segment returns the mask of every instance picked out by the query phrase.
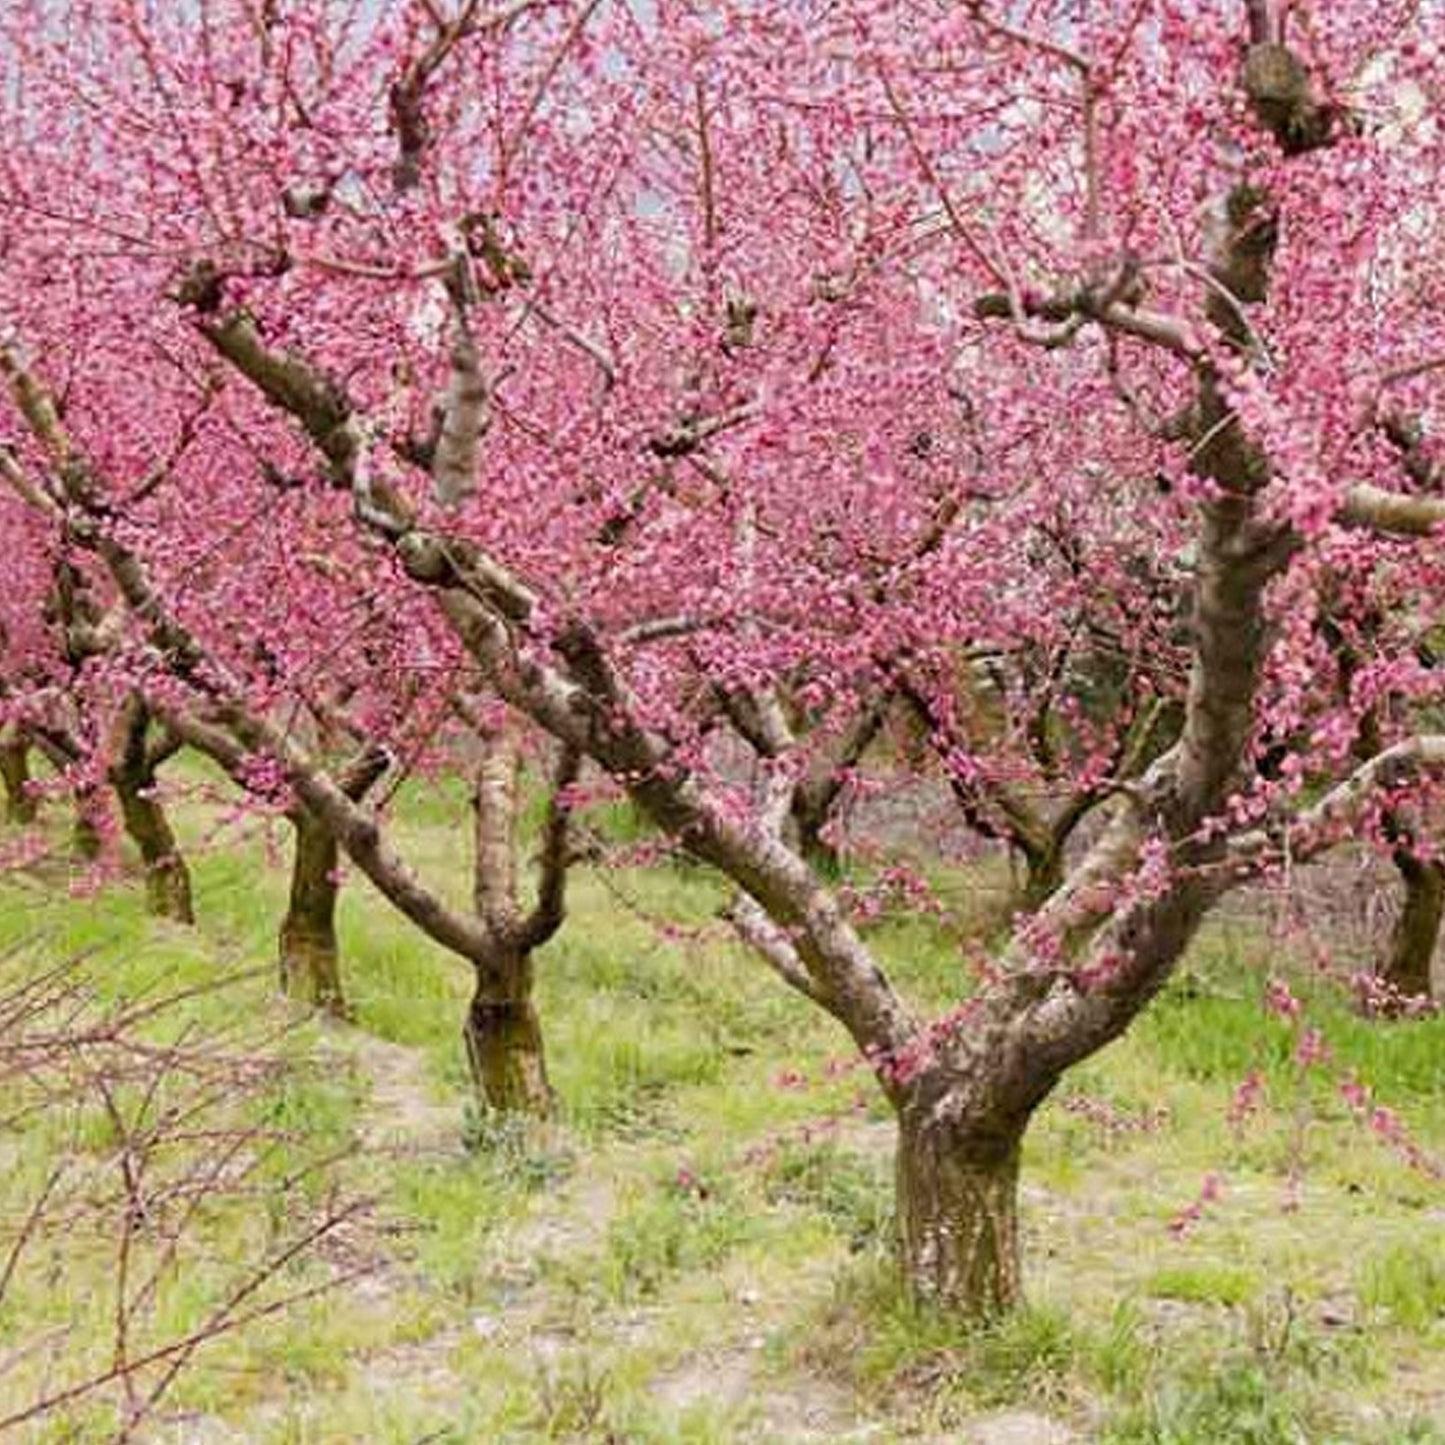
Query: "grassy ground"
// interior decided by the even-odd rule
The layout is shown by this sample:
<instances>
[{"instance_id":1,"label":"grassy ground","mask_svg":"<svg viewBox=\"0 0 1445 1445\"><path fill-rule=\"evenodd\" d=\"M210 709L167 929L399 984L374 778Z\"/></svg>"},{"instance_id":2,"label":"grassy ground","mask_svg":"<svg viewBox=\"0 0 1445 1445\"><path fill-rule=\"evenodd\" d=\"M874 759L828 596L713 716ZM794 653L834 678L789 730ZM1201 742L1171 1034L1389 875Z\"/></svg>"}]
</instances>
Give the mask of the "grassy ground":
<instances>
[{"instance_id":1,"label":"grassy ground","mask_svg":"<svg viewBox=\"0 0 1445 1445\"><path fill-rule=\"evenodd\" d=\"M497 1128L467 1108L458 1029L469 978L355 883L342 913L346 978L359 1026L300 1025L283 1042L295 1068L247 1105L323 1150L349 1150L343 1182L378 1197L375 1223L349 1240L369 1272L343 1288L200 1352L144 1438L160 1441L619 1442L641 1445L827 1441L1194 1442L1445 1442L1445 1186L1403 1164L1397 1149L1352 1118L1332 1079L1354 1071L1428 1149L1445 1152L1445 1022L1364 1024L1302 979L1296 984L1334 1052L1327 1071L1296 1068L1291 1031L1260 1008L1263 973L1290 965L1247 920L1215 927L1199 944L1173 988L1124 1040L1075 1075L1041 1113L1027 1143L1024 1208L1030 1308L997 1330L971 1336L901 1300L888 1267L891 1128L875 1091L850 1064L846 1040L712 927L720 889L695 869L667 867L576 879L570 923L540 961L540 1001L563 1122L544 1140ZM0 892L0 968L13 974L76 952L105 996L268 960L286 878L260 836L222 826L212 808L181 808L202 925L196 933L147 922L133 882L78 900L55 884L11 881ZM0 1357L64 1325L66 1358L105 1352L109 1279L85 1276L89 1254L77 1245L59 1278L28 1277L0 1313ZM959 938L937 923L895 919L873 926L873 942L916 999L943 1006L960 990ZM467 861L461 799L443 789L406 799L399 837L422 871L463 894ZM31 1124L1 1145L0 1229L10 1233L53 1158L78 1149L104 1154L105 1133ZM248 1244L255 1218L233 1208L209 1220L201 1261L165 1284L167 1325L182 1329L205 1308L209 1267ZM200 1022L237 1011L263 1023L285 1017L264 975L188 1005ZM36 1441L105 1439L101 1416L82 1409L30 1431ZM1270 1106L1237 1125L1227 1119L1233 1091L1253 1067L1264 1070ZM38 1381L31 1365L0 1371L0 1406L9 1407ZM1182 1234L1168 1225L1219 1174L1221 1193ZM984 878L939 880L963 916ZM265 1203L272 1218L307 1204L300 1184ZM674 920L701 934L667 939L639 914ZM337 1269L334 1258L297 1265L298 1279Z\"/></svg>"}]
</instances>

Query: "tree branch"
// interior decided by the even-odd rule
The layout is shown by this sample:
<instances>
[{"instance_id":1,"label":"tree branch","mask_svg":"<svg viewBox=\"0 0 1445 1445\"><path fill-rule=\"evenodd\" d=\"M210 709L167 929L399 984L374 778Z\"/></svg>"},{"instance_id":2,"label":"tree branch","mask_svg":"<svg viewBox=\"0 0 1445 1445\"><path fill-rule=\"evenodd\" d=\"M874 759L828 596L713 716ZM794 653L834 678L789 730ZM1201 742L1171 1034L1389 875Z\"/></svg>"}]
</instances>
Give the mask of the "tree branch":
<instances>
[{"instance_id":1,"label":"tree branch","mask_svg":"<svg viewBox=\"0 0 1445 1445\"><path fill-rule=\"evenodd\" d=\"M823 997L798 952L783 930L776 925L756 900L744 893L738 893L719 916L732 926L742 941L791 987L814 1002L827 1007Z\"/></svg>"},{"instance_id":2,"label":"tree branch","mask_svg":"<svg viewBox=\"0 0 1445 1445\"><path fill-rule=\"evenodd\" d=\"M1364 482L1349 488L1335 518L1342 526L1364 528L1387 535L1402 537L1429 537L1445 520L1445 498L1403 495Z\"/></svg>"},{"instance_id":3,"label":"tree branch","mask_svg":"<svg viewBox=\"0 0 1445 1445\"><path fill-rule=\"evenodd\" d=\"M725 807L674 765L667 744L642 728L598 639L580 623L560 630L551 644L567 665L566 673L522 651L516 628L529 620L537 601L533 593L475 545L456 537L422 531L399 505L382 531L410 578L434 589L438 605L464 647L475 657L502 697L559 739L593 758L623 784L654 821L749 892L779 926L799 929L798 951L825 1004L866 1051L889 1053L904 1047L917 1031L915 1022L852 928L837 901L779 838L741 827L728 819ZM201 319L202 332L279 407L298 417L317 446L344 471L358 449L346 441L358 428L354 414L306 363L287 353L272 354L244 316L217 325Z\"/></svg>"},{"instance_id":4,"label":"tree branch","mask_svg":"<svg viewBox=\"0 0 1445 1445\"><path fill-rule=\"evenodd\" d=\"M531 950L542 946L557 932L565 918L565 888L571 858L570 841L573 807L570 791L577 781L582 757L576 748L563 744L560 748L552 776L540 856L537 904L519 927L524 949Z\"/></svg>"},{"instance_id":5,"label":"tree branch","mask_svg":"<svg viewBox=\"0 0 1445 1445\"><path fill-rule=\"evenodd\" d=\"M1296 861L1307 861L1343 841L1346 829L1360 820L1377 793L1393 791L1423 774L1445 771L1445 734L1423 734L1404 740L1371 757L1311 807L1277 826L1256 828L1231 840L1220 864L1231 886L1244 881L1269 865L1286 857Z\"/></svg>"},{"instance_id":6,"label":"tree branch","mask_svg":"<svg viewBox=\"0 0 1445 1445\"><path fill-rule=\"evenodd\" d=\"M464 302L457 300L450 376L432 469L437 501L445 509L455 509L476 493L479 443L488 428L490 389L482 373L478 351ZM457 264L468 265L464 254Z\"/></svg>"}]
</instances>

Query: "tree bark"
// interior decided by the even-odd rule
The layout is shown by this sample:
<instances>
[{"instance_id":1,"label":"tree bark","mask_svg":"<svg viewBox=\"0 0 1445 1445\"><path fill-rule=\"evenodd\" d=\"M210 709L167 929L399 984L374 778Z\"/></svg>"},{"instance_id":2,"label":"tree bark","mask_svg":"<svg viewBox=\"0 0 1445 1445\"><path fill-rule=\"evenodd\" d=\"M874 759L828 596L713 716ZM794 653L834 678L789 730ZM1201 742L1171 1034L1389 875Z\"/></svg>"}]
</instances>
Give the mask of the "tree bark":
<instances>
[{"instance_id":1,"label":"tree bark","mask_svg":"<svg viewBox=\"0 0 1445 1445\"><path fill-rule=\"evenodd\" d=\"M1380 978L1404 998L1430 997L1432 989L1432 964L1445 910L1445 867L1438 862L1422 859L1408 848L1400 847L1393 852L1393 860L1404 884L1404 903L1391 938L1388 955L1380 971Z\"/></svg>"},{"instance_id":2,"label":"tree bark","mask_svg":"<svg viewBox=\"0 0 1445 1445\"><path fill-rule=\"evenodd\" d=\"M522 764L520 735L514 721L507 719L497 723L482 723L478 728L480 755L474 780L474 909L493 933L504 934L516 928L519 918L517 854Z\"/></svg>"},{"instance_id":3,"label":"tree bark","mask_svg":"<svg viewBox=\"0 0 1445 1445\"><path fill-rule=\"evenodd\" d=\"M894 700L892 689L881 691L866 698L832 754L826 757L797 785L792 798L790 811L802 856L827 877L837 877L841 873L842 861L838 848L823 837L823 833L845 788L849 774L857 767L884 727ZM769 751L764 745L763 754L767 757Z\"/></svg>"},{"instance_id":4,"label":"tree bark","mask_svg":"<svg viewBox=\"0 0 1445 1445\"><path fill-rule=\"evenodd\" d=\"M146 873L147 907L151 915L186 924L195 923L190 876L175 835L162 806L154 797L156 778L155 763L146 746L152 716L139 697L131 697L124 706L120 720L117 755L110 769L110 780L120 802L125 829L138 848Z\"/></svg>"},{"instance_id":5,"label":"tree bark","mask_svg":"<svg viewBox=\"0 0 1445 1445\"><path fill-rule=\"evenodd\" d=\"M340 889L338 874L341 844L334 829L316 812L299 799L288 814L294 830L294 856L288 908L278 933L281 990L292 998L343 1019L350 1017L341 981L336 922L336 912ZM338 772L335 779L342 794L358 803L385 772L391 759L384 748L364 745Z\"/></svg>"},{"instance_id":6,"label":"tree bark","mask_svg":"<svg viewBox=\"0 0 1445 1445\"><path fill-rule=\"evenodd\" d=\"M492 965L477 968L477 987L465 1023L464 1036L472 1077L480 1098L490 1110L545 1119L552 1111L553 1098L546 1071L543 1039L539 1018L531 998L533 972L529 953L500 953Z\"/></svg>"},{"instance_id":7,"label":"tree bark","mask_svg":"<svg viewBox=\"0 0 1445 1445\"><path fill-rule=\"evenodd\" d=\"M15 825L26 826L35 822L38 815L38 801L27 786L30 781L28 761L28 745L22 737L0 736L0 774L5 790L5 817L7 822Z\"/></svg>"},{"instance_id":8,"label":"tree bark","mask_svg":"<svg viewBox=\"0 0 1445 1445\"><path fill-rule=\"evenodd\" d=\"M993 1129L971 1126L949 1111L949 1094L926 1104L909 1102L900 1110L896 1168L896 1193L900 1263L908 1291L920 1302L985 1321L1013 1309L1022 1299L1019 1241L1018 1193L1022 1124Z\"/></svg>"},{"instance_id":9,"label":"tree bark","mask_svg":"<svg viewBox=\"0 0 1445 1445\"><path fill-rule=\"evenodd\" d=\"M176 838L163 809L149 793L154 782L119 773L114 783L120 802L126 831L139 849L146 872L147 910L154 916L188 924L195 922L189 873Z\"/></svg>"},{"instance_id":10,"label":"tree bark","mask_svg":"<svg viewBox=\"0 0 1445 1445\"><path fill-rule=\"evenodd\" d=\"M294 855L288 906L278 933L280 987L287 996L339 1018L349 1017L342 987L335 919L339 887L337 876L340 849L334 833L309 810L298 806L291 815L294 837Z\"/></svg>"},{"instance_id":11,"label":"tree bark","mask_svg":"<svg viewBox=\"0 0 1445 1445\"><path fill-rule=\"evenodd\" d=\"M561 883L566 867L566 815L557 816L559 790L575 777L575 758L563 758L544 840L538 908L524 919L520 898L517 864L521 802L521 737L514 718L475 723L481 751L474 782L475 846L474 905L495 946L475 962L477 985L463 1033L474 1083L484 1104L494 1111L546 1117L553 1109L540 1022L532 1000L532 949L549 938L561 921Z\"/></svg>"}]
</instances>

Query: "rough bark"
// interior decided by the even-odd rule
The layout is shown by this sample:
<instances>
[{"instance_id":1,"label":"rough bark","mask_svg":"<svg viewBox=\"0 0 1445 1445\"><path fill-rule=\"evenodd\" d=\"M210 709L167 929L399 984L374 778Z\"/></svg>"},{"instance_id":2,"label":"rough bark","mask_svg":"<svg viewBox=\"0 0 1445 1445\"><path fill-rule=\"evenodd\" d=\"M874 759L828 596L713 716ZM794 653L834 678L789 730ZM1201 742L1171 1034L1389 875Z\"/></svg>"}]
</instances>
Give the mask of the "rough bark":
<instances>
[{"instance_id":1,"label":"rough bark","mask_svg":"<svg viewBox=\"0 0 1445 1445\"><path fill-rule=\"evenodd\" d=\"M1445 865L1421 857L1413 843L1408 811L1392 806L1381 810L1380 826L1403 887L1402 907L1385 950L1377 962L1376 975L1386 986L1387 995L1404 1000L1431 996L1432 964L1445 910ZM1339 689L1346 698L1351 694L1362 667L1361 651L1327 614L1321 628L1339 669ZM1367 708L1360 719L1353 752L1361 768L1372 769L1387 752L1379 704ZM1382 619L1370 616L1367 632L1377 633Z\"/></svg>"},{"instance_id":2,"label":"rough bark","mask_svg":"<svg viewBox=\"0 0 1445 1445\"><path fill-rule=\"evenodd\" d=\"M474 881L475 912L497 933L508 933L517 926L519 908L516 857L522 757L516 724L504 722L479 728L480 755L475 776L473 798L475 854Z\"/></svg>"},{"instance_id":3,"label":"rough bark","mask_svg":"<svg viewBox=\"0 0 1445 1445\"><path fill-rule=\"evenodd\" d=\"M1445 866L1438 862L1421 858L1407 847L1398 847L1393 854L1393 860L1404 885L1404 902L1390 941L1389 950L1380 970L1381 979L1403 998L1430 997L1432 990L1432 966L1445 909Z\"/></svg>"},{"instance_id":4,"label":"rough bark","mask_svg":"<svg viewBox=\"0 0 1445 1445\"><path fill-rule=\"evenodd\" d=\"M74 807L71 836L71 856L76 863L86 864L94 862L101 856L108 827L108 806L104 792L87 779L74 783L72 795ZM52 719L29 729L29 740L61 778L73 777L84 755L85 748L78 735L62 723Z\"/></svg>"},{"instance_id":5,"label":"rough bark","mask_svg":"<svg viewBox=\"0 0 1445 1445\"><path fill-rule=\"evenodd\" d=\"M335 833L322 818L299 801L288 811L294 834L293 866L288 907L279 931L278 946L281 988L288 996L340 1018L350 1017L342 985L335 915L340 892L339 876L340 846ZM390 758L383 747L365 747L337 772L337 785L347 798L359 802L388 768Z\"/></svg>"},{"instance_id":6,"label":"rough bark","mask_svg":"<svg viewBox=\"0 0 1445 1445\"><path fill-rule=\"evenodd\" d=\"M340 889L338 874L341 849L334 827L298 797L286 812L293 829L293 859L288 907L278 931L279 980L282 991L296 1000L342 1018L349 1017L341 978L336 912ZM167 726L189 746L211 758L245 789L248 752L227 730L188 713L167 709L164 715ZM335 774L334 786L341 797L358 803L385 772L391 761L385 747L364 744Z\"/></svg>"},{"instance_id":7,"label":"rough bark","mask_svg":"<svg viewBox=\"0 0 1445 1445\"><path fill-rule=\"evenodd\" d=\"M0 776L5 792L5 817L7 822L14 825L26 826L35 822L38 816L38 800L29 788L30 776L28 759L29 749L27 742L11 730L0 734Z\"/></svg>"},{"instance_id":8,"label":"rough bark","mask_svg":"<svg viewBox=\"0 0 1445 1445\"><path fill-rule=\"evenodd\" d=\"M900 1111L896 1169L896 1187L900 1264L907 1287L916 1299L978 1319L990 1319L1015 1307L1022 1297L1019 1231L1018 1189L1022 1124L1006 1124L990 1129L969 1123L951 1108L952 1100L945 1094L907 1103Z\"/></svg>"},{"instance_id":9,"label":"rough bark","mask_svg":"<svg viewBox=\"0 0 1445 1445\"><path fill-rule=\"evenodd\" d=\"M1262 597L1300 541L1257 504L1271 465L1234 414L1190 318L1163 316L1088 292L1067 318L1148 341L1192 362L1200 379L1189 454L1196 474L1217 484L1205 505L1195 573L1194 662L1182 736L1129 790L1109 830L1048 904L1042 923L1064 946L1036 953L1022 932L993 981L970 1001L967 1029L934 1051L831 892L769 826L740 826L717 794L682 766L667 739L648 730L602 639L582 618L548 631L550 652L527 645L536 596L472 542L424 530L401 500L381 496L368 466L360 420L347 400L296 356L271 351L243 316L201 324L217 349L305 427L357 501L357 515L392 544L406 576L434 590L442 612L504 700L617 777L655 821L732 879L769 916L772 940L807 994L841 1021L869 1059L900 1115L900 1215L905 1263L917 1291L976 1314L1009 1306L1019 1294L1015 1195L1019 1141L1029 1115L1066 1069L1117 1037L1162 986L1218 892L1205 872L1225 851L1200 826L1218 815L1242 773L1267 643ZM1248 359L1252 340L1240 306L1264 299L1276 225L1267 200L1241 187L1230 197L1211 276L1230 303L1211 292L1209 317L1226 344ZM1302 67L1256 25L1241 80L1257 119L1293 155L1329 140L1330 115L1313 97ZM1163 893L1122 899L1117 886L1134 871L1145 843L1164 844L1179 865ZM927 1089L903 1080L895 1063L912 1056Z\"/></svg>"},{"instance_id":10,"label":"rough bark","mask_svg":"<svg viewBox=\"0 0 1445 1445\"><path fill-rule=\"evenodd\" d=\"M478 975L478 1001L468 1018L468 1045L484 1085L492 1079L497 1102L540 1110L549 1105L537 1018L530 1002L533 954L563 922L571 804L568 793L586 746L574 734L580 717L568 702L573 728L547 727L562 742L544 834L536 905L524 914L517 903L514 860L492 869L501 842L517 840L517 790L505 775L515 768L515 736L483 734L485 755L478 782L478 868L475 899L484 916L459 912L425 888L387 844L375 820L286 732L246 706L243 687L175 616L154 588L141 558L95 520L101 509L97 479L76 455L51 397L13 348L0 346L0 367L77 514L69 523L73 542L98 556L169 672L212 699L215 724L173 726L183 734L211 732L246 751L266 754L279 760L300 804L311 810L389 901L437 941L472 962ZM419 580L452 576L459 566L468 572L466 596L483 622L497 615L526 617L536 601L530 592L473 546L457 538L433 550L426 535L414 532L398 497L366 474L364 435L336 387L318 383L304 361L267 352L249 322L238 320L211 333L218 347L258 382L273 401L300 416L337 475L356 487L362 518L395 540L407 571ZM121 747L120 766L126 766L128 747Z\"/></svg>"},{"instance_id":11,"label":"rough bark","mask_svg":"<svg viewBox=\"0 0 1445 1445\"><path fill-rule=\"evenodd\" d=\"M791 804L791 818L803 857L827 876L836 876L842 867L838 849L823 836L852 771L856 769L883 728L894 700L893 692L889 689L867 698L831 753L823 757L796 787Z\"/></svg>"},{"instance_id":12,"label":"rough bark","mask_svg":"<svg viewBox=\"0 0 1445 1445\"><path fill-rule=\"evenodd\" d=\"M764 911L792 948L812 996L851 1032L901 1113L900 1207L906 1260L916 1289L968 1311L1007 1307L1019 1295L1014 1191L1023 1123L1065 1069L1117 1036L1162 985L1212 898L1188 871L1211 861L1207 849L1186 843L1227 798L1243 758L1265 645L1262 593L1287 556L1279 530L1257 515L1254 498L1269 468L1238 428L1183 322L1164 324L1111 302L1093 320L1185 353L1202 368L1195 470L1220 484L1209 505L1199 549L1195 617L1196 656L1183 739L1132 791L1116 827L1048 906L1063 935L1103 977L1085 987L1069 969L1029 957L1026 942L1006 962L1000 981L981 991L958 1043L921 1063L934 1105L924 1110L891 1063L919 1047L920 1030L835 898L771 829L742 827L706 786L679 766L666 739L648 731L598 635L580 619L552 632L546 657L524 644L537 601L529 589L468 540L425 531L400 499L384 495L368 463L364 426L342 394L293 355L271 352L244 317L202 325L216 346L277 404L298 417L356 500L359 517L392 543L407 577L434 590L444 614L504 700L626 783L634 798L657 822L734 880ZM226 703L238 735L281 756L299 791L336 812L348 851L379 875L397 878L371 826L347 812L294 748L239 705L239 688ZM94 544L175 665L201 658L199 646L157 605L141 570L110 535L98 530ZM1125 878L1149 837L1179 845L1185 879L1167 893L1117 908L1109 887ZM1222 259L1267 268L1269 216L1235 218ZM448 932L469 945L481 933L489 946L469 951L485 982L495 938L447 919ZM517 1026L517 989L481 999L510 1005L505 1018ZM398 889L416 916L435 907L409 887ZM1242 280L1229 273L1242 300L1256 299ZM1286 114L1291 137L1297 132L1298 103Z\"/></svg>"},{"instance_id":13,"label":"rough bark","mask_svg":"<svg viewBox=\"0 0 1445 1445\"><path fill-rule=\"evenodd\" d=\"M925 729L944 766L949 788L964 820L979 836L1005 844L1023 864L1024 879L1011 890L1007 913L1037 914L1064 883L1067 845L1081 821L1107 796L1104 788L1090 787L1068 796L1050 812L1044 800L1027 796L1024 790L1002 781L986 782L962 777L947 761L954 747L969 753L981 745L976 740L957 736L921 689L908 682L901 689L902 697ZM969 696L967 712L979 712L977 700ZM1046 771L1050 761L1041 760Z\"/></svg>"},{"instance_id":14,"label":"rough bark","mask_svg":"<svg viewBox=\"0 0 1445 1445\"><path fill-rule=\"evenodd\" d=\"M543 1038L538 1014L532 1001L533 968L530 953L499 949L493 961L477 967L477 984L463 1033L473 1080L480 1098L490 1110L506 1114L523 1114L542 1119L551 1112L553 1099L546 1071Z\"/></svg>"},{"instance_id":15,"label":"rough bark","mask_svg":"<svg viewBox=\"0 0 1445 1445\"><path fill-rule=\"evenodd\" d=\"M195 922L189 873L173 831L163 810L153 799L137 790L129 780L118 780L116 784L126 830L139 849L146 872L147 910L154 916L188 924Z\"/></svg>"},{"instance_id":16,"label":"rough bark","mask_svg":"<svg viewBox=\"0 0 1445 1445\"><path fill-rule=\"evenodd\" d=\"M104 804L95 792L89 790L76 796L71 835L71 850L73 858L79 863L92 863L99 859L103 851L105 830L102 820L105 813Z\"/></svg>"},{"instance_id":17,"label":"rough bark","mask_svg":"<svg viewBox=\"0 0 1445 1445\"><path fill-rule=\"evenodd\" d=\"M481 1100L493 1111L546 1117L553 1109L540 1021L533 1002L533 950L547 941L562 923L570 805L565 792L577 775L577 755L565 749L557 764L543 837L537 903L529 913L522 908L517 866L521 804L522 743L516 720L508 717L496 722L474 719L481 750L475 777L475 848L474 907L493 943L483 956L475 959L476 989L463 1034L474 1082Z\"/></svg>"},{"instance_id":18,"label":"rough bark","mask_svg":"<svg viewBox=\"0 0 1445 1445\"><path fill-rule=\"evenodd\" d=\"M280 987L287 996L340 1018L348 1017L341 980L335 918L339 887L337 879L339 848L334 835L311 811L298 807L292 815L294 850L288 906L280 927L278 940Z\"/></svg>"}]
</instances>

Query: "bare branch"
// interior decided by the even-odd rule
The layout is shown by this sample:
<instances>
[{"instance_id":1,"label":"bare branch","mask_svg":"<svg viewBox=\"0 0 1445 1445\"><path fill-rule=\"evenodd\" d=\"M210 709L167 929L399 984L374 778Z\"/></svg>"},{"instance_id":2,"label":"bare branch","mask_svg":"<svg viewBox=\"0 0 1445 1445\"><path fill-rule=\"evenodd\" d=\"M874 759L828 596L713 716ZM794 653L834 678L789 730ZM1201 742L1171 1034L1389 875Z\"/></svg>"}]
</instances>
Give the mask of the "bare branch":
<instances>
[{"instance_id":1,"label":"bare branch","mask_svg":"<svg viewBox=\"0 0 1445 1445\"><path fill-rule=\"evenodd\" d=\"M985 14L982 0L966 0L966 8L977 24L989 34L1060 61L1087 78L1092 69L1090 61L1080 53L1050 38L1025 32Z\"/></svg>"},{"instance_id":2,"label":"bare branch","mask_svg":"<svg viewBox=\"0 0 1445 1445\"><path fill-rule=\"evenodd\" d=\"M63 509L55 499L39 485L32 481L10 449L0 444L0 476L20 498L27 505L42 514L57 520L63 517Z\"/></svg>"}]
</instances>

